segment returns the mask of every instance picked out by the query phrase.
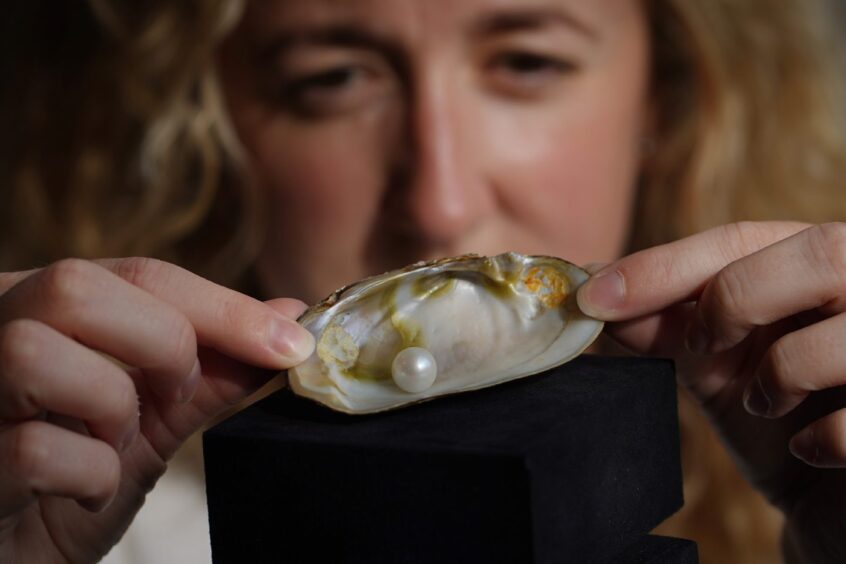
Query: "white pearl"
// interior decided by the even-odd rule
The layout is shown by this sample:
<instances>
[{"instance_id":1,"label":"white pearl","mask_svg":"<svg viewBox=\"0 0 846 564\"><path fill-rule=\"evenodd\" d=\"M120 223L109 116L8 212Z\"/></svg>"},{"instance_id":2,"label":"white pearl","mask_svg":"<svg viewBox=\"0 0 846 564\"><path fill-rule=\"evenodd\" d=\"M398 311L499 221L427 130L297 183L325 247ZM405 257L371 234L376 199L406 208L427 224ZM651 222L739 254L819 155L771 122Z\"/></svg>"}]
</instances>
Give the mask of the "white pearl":
<instances>
[{"instance_id":1,"label":"white pearl","mask_svg":"<svg viewBox=\"0 0 846 564\"><path fill-rule=\"evenodd\" d=\"M400 351L393 360L392 367L392 377L396 385L401 389L410 393L417 393L425 391L433 385L437 376L437 366L435 358L428 350L418 347L409 347Z\"/></svg>"}]
</instances>

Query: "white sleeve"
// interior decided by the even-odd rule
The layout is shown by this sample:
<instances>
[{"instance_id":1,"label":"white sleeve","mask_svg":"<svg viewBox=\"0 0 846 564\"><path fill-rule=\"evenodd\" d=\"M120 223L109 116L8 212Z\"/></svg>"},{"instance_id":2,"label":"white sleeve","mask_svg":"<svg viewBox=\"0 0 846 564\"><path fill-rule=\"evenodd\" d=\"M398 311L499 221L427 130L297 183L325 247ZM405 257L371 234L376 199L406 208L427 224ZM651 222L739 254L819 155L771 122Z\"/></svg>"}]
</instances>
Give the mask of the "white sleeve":
<instances>
[{"instance_id":1,"label":"white sleeve","mask_svg":"<svg viewBox=\"0 0 846 564\"><path fill-rule=\"evenodd\" d=\"M200 437L198 432L180 450L168 465L168 469L147 497L145 503L122 539L101 562L105 564L211 564L210 540Z\"/></svg>"}]
</instances>

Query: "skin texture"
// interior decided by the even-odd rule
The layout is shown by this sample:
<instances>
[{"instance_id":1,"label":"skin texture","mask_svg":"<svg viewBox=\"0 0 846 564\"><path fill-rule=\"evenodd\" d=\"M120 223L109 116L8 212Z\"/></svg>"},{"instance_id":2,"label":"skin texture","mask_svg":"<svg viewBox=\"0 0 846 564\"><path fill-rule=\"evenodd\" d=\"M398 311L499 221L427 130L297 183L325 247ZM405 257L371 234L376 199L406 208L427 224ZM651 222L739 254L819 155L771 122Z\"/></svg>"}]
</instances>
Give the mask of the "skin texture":
<instances>
[{"instance_id":1,"label":"skin texture","mask_svg":"<svg viewBox=\"0 0 846 564\"><path fill-rule=\"evenodd\" d=\"M442 0L295 1L250 3L242 22L220 52L220 70L232 120L271 199L273 226L257 269L268 295L295 295L311 303L351 281L419 260L473 252L490 255L509 250L562 256L576 262L617 258L625 243L647 112L648 45L644 17L637 2Z\"/></svg>"},{"instance_id":2,"label":"skin texture","mask_svg":"<svg viewBox=\"0 0 846 564\"><path fill-rule=\"evenodd\" d=\"M296 296L311 303L352 280L420 259L471 252L491 254L507 250L558 255L580 263L617 260L626 243L643 138L649 131L648 45L644 14L635 0L461 0L255 0L219 52L220 77L232 120L257 179L269 198L270 227L257 270L266 296ZM286 297L263 303L217 286L172 265L146 259L63 261L36 271L0 275L0 561L92 561L107 551L120 537L175 450L194 431L265 382L273 372L302 361L314 343L293 321L305 305ZM731 225L621 259L602 269L580 293L582 308L610 322L607 332L634 351L676 357L681 379L710 415L750 479L788 514L787 552L796 561L843 561L842 471L823 467L846 467L841 361L845 228L781 223ZM771 408L750 393L745 405L767 416L751 415L743 404L746 389L761 390Z\"/></svg>"},{"instance_id":3,"label":"skin texture","mask_svg":"<svg viewBox=\"0 0 846 564\"><path fill-rule=\"evenodd\" d=\"M564 2L389 0L375 1L255 0L219 54L220 78L235 129L246 148L252 169L269 198L270 231L256 269L266 296L296 296L312 302L334 289L364 276L421 259L471 252L490 254L508 250L563 255L577 262L618 257L625 242L645 117L648 49L644 18L636 1ZM313 343L291 320L303 305L286 299L265 304L220 288L171 265L138 259L102 263L64 261L38 271L3 275L0 296L0 561L92 561L116 543L174 451L193 431L267 380L271 372L295 364L310 354ZM99 352L120 361L111 364Z\"/></svg>"},{"instance_id":4,"label":"skin texture","mask_svg":"<svg viewBox=\"0 0 846 564\"><path fill-rule=\"evenodd\" d=\"M65 260L40 270L0 275L0 562L89 562L98 560L120 537L177 448L195 431L268 380L274 372L300 362L312 351L313 339L292 320L305 308L298 300L280 299L264 303L213 284L175 266L146 258L99 261ZM122 366L108 361L99 351L122 362Z\"/></svg>"},{"instance_id":5,"label":"skin texture","mask_svg":"<svg viewBox=\"0 0 846 564\"><path fill-rule=\"evenodd\" d=\"M604 267L578 292L579 304L588 313L611 322L609 333L621 343L640 353L676 358L680 380L705 409L719 433L735 455L748 479L786 514L785 552L789 562L842 562L846 557L846 408L843 342L846 302L843 297L846 274L846 224L813 226L783 222L732 224L672 243L636 253Z\"/></svg>"}]
</instances>

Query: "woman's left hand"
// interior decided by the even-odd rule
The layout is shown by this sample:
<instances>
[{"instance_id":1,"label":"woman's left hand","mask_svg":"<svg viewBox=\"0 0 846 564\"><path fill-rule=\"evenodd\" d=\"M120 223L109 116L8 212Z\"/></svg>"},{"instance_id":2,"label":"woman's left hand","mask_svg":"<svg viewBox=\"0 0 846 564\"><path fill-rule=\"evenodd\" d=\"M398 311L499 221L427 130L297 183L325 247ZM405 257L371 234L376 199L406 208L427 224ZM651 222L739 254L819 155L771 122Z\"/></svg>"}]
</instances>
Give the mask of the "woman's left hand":
<instances>
[{"instance_id":1,"label":"woman's left hand","mask_svg":"<svg viewBox=\"0 0 846 564\"><path fill-rule=\"evenodd\" d=\"M622 344L639 353L676 358L680 380L706 412L738 461L746 475L786 516L785 552L791 561L846 562L846 224L809 225L789 222L744 223L723 226L665 245L641 251L601 268L579 291L579 302L584 312L611 323L606 331Z\"/></svg>"}]
</instances>

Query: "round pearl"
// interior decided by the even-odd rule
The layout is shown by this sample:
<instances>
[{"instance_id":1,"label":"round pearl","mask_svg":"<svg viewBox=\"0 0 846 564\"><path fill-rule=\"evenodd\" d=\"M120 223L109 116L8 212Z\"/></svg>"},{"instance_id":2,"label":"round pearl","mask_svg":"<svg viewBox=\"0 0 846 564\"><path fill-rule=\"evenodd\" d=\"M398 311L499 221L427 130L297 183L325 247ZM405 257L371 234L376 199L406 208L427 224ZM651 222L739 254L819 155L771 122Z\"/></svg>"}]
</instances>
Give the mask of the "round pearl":
<instances>
[{"instance_id":1,"label":"round pearl","mask_svg":"<svg viewBox=\"0 0 846 564\"><path fill-rule=\"evenodd\" d=\"M425 391L433 385L437 376L437 366L435 358L428 350L418 347L409 347L400 351L393 360L392 367L392 377L396 385L401 389L410 393L417 393Z\"/></svg>"}]
</instances>

